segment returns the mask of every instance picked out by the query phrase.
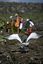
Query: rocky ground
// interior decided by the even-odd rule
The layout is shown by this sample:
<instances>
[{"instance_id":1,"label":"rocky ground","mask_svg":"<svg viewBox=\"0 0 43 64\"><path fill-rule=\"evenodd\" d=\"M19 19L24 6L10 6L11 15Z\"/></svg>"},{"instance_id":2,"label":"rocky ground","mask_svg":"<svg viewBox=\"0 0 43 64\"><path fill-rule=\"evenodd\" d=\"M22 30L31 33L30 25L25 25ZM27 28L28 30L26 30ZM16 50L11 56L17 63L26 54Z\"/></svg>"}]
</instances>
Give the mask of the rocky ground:
<instances>
[{"instance_id":1,"label":"rocky ground","mask_svg":"<svg viewBox=\"0 0 43 64\"><path fill-rule=\"evenodd\" d=\"M13 42L15 41L11 41L3 42L4 41L0 42L0 64L43 64L43 37L37 40L33 40L29 41L32 42L27 46L29 47L25 47L21 49L20 46L20 45L18 41ZM16 43L16 44L15 45L15 43Z\"/></svg>"},{"instance_id":2,"label":"rocky ground","mask_svg":"<svg viewBox=\"0 0 43 64\"><path fill-rule=\"evenodd\" d=\"M21 45L18 41L10 41L6 40L8 41L2 41L4 40L0 41L0 64L43 64L43 37L36 40L30 40L30 45L29 43L28 47L24 47L21 49L22 46ZM41 30L40 32L36 31L38 33L42 35L43 35L43 31ZM39 25L39 27L40 27L40 26ZM43 28L42 27L42 29L43 29Z\"/></svg>"}]
</instances>

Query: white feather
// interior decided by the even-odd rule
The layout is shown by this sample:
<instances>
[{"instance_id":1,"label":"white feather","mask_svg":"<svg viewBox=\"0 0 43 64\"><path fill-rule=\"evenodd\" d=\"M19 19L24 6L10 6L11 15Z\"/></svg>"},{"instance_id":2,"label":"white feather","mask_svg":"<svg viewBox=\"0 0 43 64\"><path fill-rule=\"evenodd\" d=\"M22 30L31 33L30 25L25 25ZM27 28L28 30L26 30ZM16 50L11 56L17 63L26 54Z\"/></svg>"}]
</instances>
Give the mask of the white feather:
<instances>
[{"instance_id":1,"label":"white feather","mask_svg":"<svg viewBox=\"0 0 43 64\"><path fill-rule=\"evenodd\" d=\"M29 42L25 42L27 43L23 43L21 44L26 46L29 45Z\"/></svg>"},{"instance_id":2,"label":"white feather","mask_svg":"<svg viewBox=\"0 0 43 64\"><path fill-rule=\"evenodd\" d=\"M34 32L30 34L26 41L27 42L31 39L37 39L42 35L39 35L35 32Z\"/></svg>"},{"instance_id":3,"label":"white feather","mask_svg":"<svg viewBox=\"0 0 43 64\"><path fill-rule=\"evenodd\" d=\"M8 37L6 38L9 40L17 40L21 42L22 44L22 41L19 36L18 34L13 34Z\"/></svg>"},{"instance_id":4,"label":"white feather","mask_svg":"<svg viewBox=\"0 0 43 64\"><path fill-rule=\"evenodd\" d=\"M27 46L28 44L29 46L29 42L27 42L31 39L37 39L42 35L39 35L35 32L34 32L30 34L26 40L24 44L18 34L13 34L7 37L8 40L17 40L22 44Z\"/></svg>"}]
</instances>

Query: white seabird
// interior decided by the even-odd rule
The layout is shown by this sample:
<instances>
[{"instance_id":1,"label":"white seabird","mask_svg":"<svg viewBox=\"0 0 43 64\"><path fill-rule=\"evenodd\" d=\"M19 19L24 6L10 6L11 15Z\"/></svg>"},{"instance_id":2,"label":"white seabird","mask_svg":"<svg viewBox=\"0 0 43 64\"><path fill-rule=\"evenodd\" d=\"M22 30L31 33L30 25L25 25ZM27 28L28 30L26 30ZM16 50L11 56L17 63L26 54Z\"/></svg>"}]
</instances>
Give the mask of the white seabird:
<instances>
[{"instance_id":1,"label":"white seabird","mask_svg":"<svg viewBox=\"0 0 43 64\"><path fill-rule=\"evenodd\" d=\"M23 45L27 45L25 46L29 45L29 42L27 42L31 39L37 39L41 37L43 35L40 35L35 32L34 32L30 34L27 38L24 44L24 42L23 42L19 36L19 34L13 34L7 37L5 37L9 40L17 40Z\"/></svg>"}]
</instances>

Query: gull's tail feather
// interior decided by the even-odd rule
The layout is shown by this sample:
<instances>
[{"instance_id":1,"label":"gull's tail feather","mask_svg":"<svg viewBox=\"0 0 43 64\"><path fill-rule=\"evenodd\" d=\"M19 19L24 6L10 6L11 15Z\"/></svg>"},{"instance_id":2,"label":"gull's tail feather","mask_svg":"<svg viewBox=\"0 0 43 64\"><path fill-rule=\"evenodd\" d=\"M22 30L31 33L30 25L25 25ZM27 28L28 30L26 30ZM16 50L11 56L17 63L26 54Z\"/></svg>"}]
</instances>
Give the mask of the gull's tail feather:
<instances>
[{"instance_id":1,"label":"gull's tail feather","mask_svg":"<svg viewBox=\"0 0 43 64\"><path fill-rule=\"evenodd\" d=\"M29 44L29 42L25 43L22 43L22 45L28 46Z\"/></svg>"}]
</instances>

